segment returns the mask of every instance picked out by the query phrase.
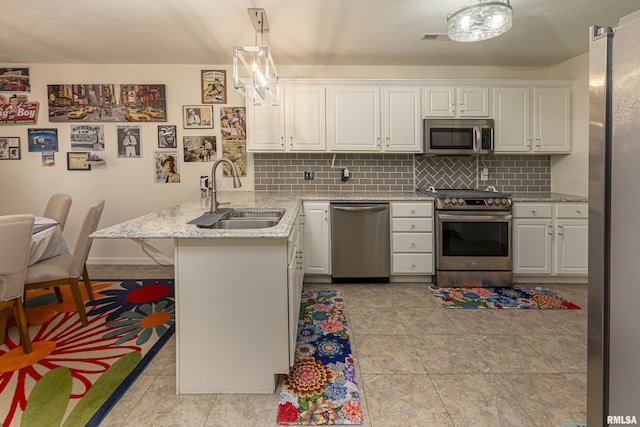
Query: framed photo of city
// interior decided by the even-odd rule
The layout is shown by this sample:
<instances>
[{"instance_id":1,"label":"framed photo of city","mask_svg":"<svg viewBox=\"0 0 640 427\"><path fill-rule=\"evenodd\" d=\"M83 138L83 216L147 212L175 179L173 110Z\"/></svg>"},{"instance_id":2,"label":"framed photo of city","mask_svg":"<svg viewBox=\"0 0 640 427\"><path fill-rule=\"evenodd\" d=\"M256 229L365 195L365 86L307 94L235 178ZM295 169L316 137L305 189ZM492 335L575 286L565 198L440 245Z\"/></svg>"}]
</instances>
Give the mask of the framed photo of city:
<instances>
[{"instance_id":1,"label":"framed photo of city","mask_svg":"<svg viewBox=\"0 0 640 427\"><path fill-rule=\"evenodd\" d=\"M21 159L20 142L20 137L0 137L0 160L17 160Z\"/></svg>"},{"instance_id":2,"label":"framed photo of city","mask_svg":"<svg viewBox=\"0 0 640 427\"><path fill-rule=\"evenodd\" d=\"M28 152L43 152L47 151L58 152L58 139L57 128L27 128L28 142Z\"/></svg>"},{"instance_id":3,"label":"framed photo of city","mask_svg":"<svg viewBox=\"0 0 640 427\"><path fill-rule=\"evenodd\" d=\"M186 129L210 129L214 127L213 120L213 105L185 105L183 108L183 127Z\"/></svg>"},{"instance_id":4,"label":"framed photo of city","mask_svg":"<svg viewBox=\"0 0 640 427\"><path fill-rule=\"evenodd\" d=\"M226 104L226 70L201 70L201 82L202 104Z\"/></svg>"},{"instance_id":5,"label":"framed photo of city","mask_svg":"<svg viewBox=\"0 0 640 427\"><path fill-rule=\"evenodd\" d=\"M47 85L49 122L166 122L166 90L164 84L69 84L67 85Z\"/></svg>"}]
</instances>

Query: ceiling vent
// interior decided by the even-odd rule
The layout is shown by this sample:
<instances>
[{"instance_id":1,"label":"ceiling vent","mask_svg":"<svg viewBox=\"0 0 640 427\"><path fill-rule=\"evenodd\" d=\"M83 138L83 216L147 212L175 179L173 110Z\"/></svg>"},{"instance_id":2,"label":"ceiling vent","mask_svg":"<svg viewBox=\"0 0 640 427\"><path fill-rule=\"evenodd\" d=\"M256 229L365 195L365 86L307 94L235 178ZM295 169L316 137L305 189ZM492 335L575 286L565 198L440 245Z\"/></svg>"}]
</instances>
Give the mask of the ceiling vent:
<instances>
[{"instance_id":1,"label":"ceiling vent","mask_svg":"<svg viewBox=\"0 0 640 427\"><path fill-rule=\"evenodd\" d=\"M447 33L425 33L421 36L420 40L446 40L446 41L450 40Z\"/></svg>"}]
</instances>

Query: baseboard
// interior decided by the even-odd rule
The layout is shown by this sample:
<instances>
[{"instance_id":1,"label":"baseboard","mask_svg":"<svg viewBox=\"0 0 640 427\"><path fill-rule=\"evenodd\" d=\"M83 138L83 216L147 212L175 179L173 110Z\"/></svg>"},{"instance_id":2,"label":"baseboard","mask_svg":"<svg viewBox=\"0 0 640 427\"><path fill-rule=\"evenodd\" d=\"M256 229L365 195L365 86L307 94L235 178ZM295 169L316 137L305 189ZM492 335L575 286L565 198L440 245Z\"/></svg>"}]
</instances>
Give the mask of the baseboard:
<instances>
[{"instance_id":1,"label":"baseboard","mask_svg":"<svg viewBox=\"0 0 640 427\"><path fill-rule=\"evenodd\" d=\"M582 284L586 285L588 282L588 276L558 276L560 275L552 276L522 276L514 275L513 279L514 283L523 284Z\"/></svg>"},{"instance_id":2,"label":"baseboard","mask_svg":"<svg viewBox=\"0 0 640 427\"><path fill-rule=\"evenodd\" d=\"M123 258L115 257L89 257L87 261L87 265L158 265L158 262L148 257L121 257ZM164 260L160 262L164 264Z\"/></svg>"}]
</instances>

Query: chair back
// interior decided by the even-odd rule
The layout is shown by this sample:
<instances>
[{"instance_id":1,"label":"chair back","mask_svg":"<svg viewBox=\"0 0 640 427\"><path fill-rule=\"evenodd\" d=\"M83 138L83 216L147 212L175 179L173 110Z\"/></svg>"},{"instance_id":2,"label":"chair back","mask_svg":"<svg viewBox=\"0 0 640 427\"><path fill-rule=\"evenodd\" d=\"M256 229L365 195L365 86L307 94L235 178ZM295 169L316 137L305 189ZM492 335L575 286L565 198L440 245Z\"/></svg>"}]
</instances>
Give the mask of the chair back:
<instances>
[{"instance_id":1,"label":"chair back","mask_svg":"<svg viewBox=\"0 0 640 427\"><path fill-rule=\"evenodd\" d=\"M72 199L70 195L63 193L59 193L51 196L45 209L43 216L49 218L56 220L59 224L61 229L65 229L64 228L72 202Z\"/></svg>"},{"instance_id":2,"label":"chair back","mask_svg":"<svg viewBox=\"0 0 640 427\"><path fill-rule=\"evenodd\" d=\"M5 216L0 216L0 301L8 301L22 296L24 289L24 282L35 217L32 215L7 215Z\"/></svg>"},{"instance_id":3,"label":"chair back","mask_svg":"<svg viewBox=\"0 0 640 427\"><path fill-rule=\"evenodd\" d=\"M88 236L97 229L105 204L105 199L100 199L91 205L88 212L85 217L84 221L74 248L72 263L70 269L70 277L79 277L82 273L91 248L93 239Z\"/></svg>"}]
</instances>

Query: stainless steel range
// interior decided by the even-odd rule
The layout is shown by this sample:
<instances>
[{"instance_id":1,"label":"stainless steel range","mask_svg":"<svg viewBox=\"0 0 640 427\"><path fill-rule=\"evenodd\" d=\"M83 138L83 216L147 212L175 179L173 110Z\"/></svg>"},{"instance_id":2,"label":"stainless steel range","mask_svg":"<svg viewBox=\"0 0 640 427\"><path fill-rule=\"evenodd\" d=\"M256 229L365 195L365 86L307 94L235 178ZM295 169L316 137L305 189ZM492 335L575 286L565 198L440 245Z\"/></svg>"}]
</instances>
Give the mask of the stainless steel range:
<instances>
[{"instance_id":1,"label":"stainless steel range","mask_svg":"<svg viewBox=\"0 0 640 427\"><path fill-rule=\"evenodd\" d=\"M438 286L506 287L513 285L512 266L512 200L509 194L490 190L450 189L436 189L430 187L422 191L435 196L436 270L436 282Z\"/></svg>"}]
</instances>

